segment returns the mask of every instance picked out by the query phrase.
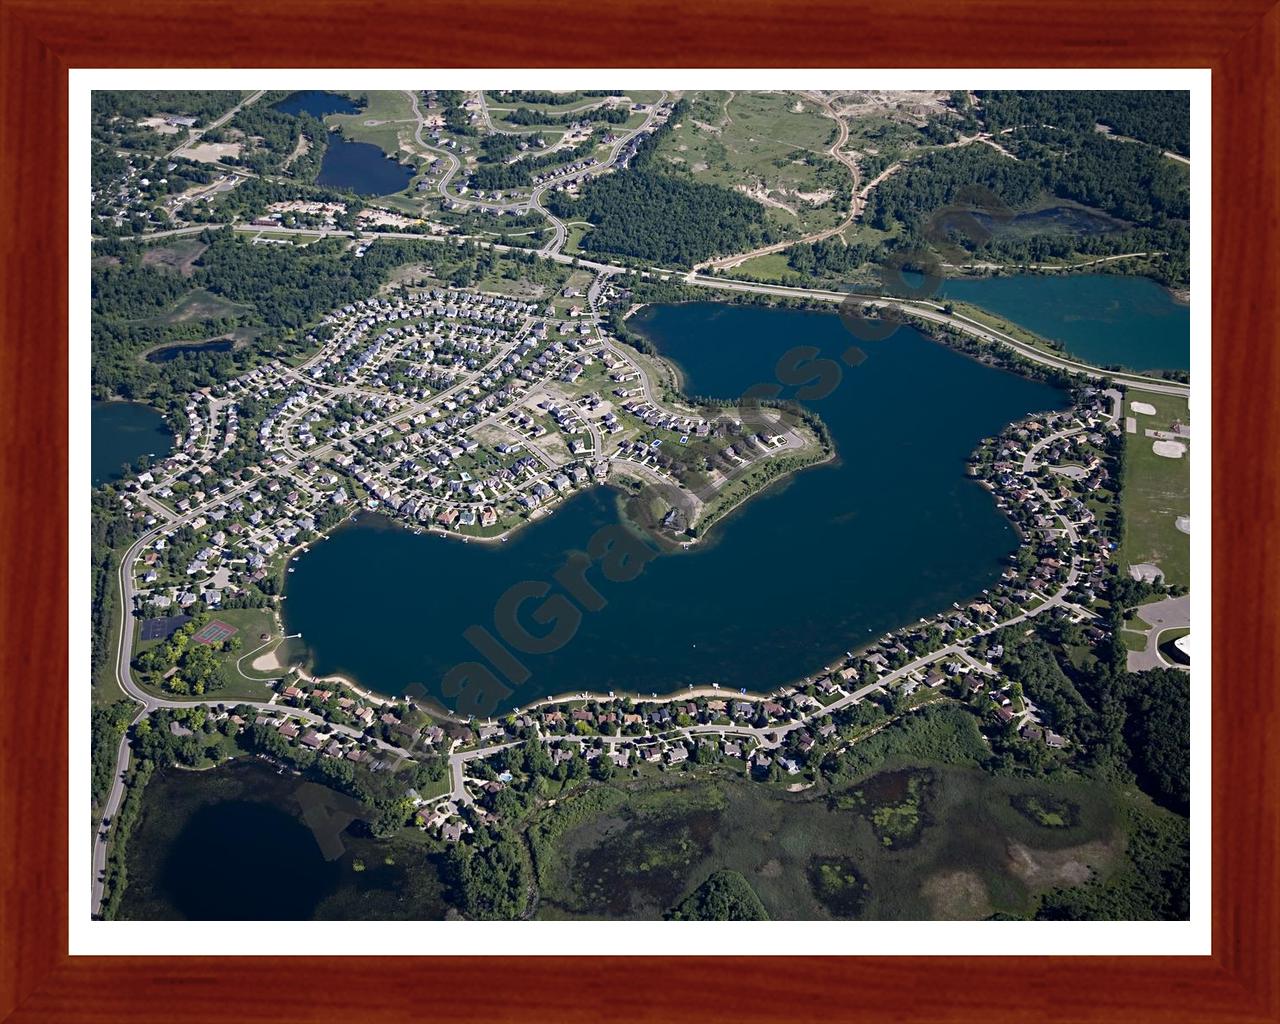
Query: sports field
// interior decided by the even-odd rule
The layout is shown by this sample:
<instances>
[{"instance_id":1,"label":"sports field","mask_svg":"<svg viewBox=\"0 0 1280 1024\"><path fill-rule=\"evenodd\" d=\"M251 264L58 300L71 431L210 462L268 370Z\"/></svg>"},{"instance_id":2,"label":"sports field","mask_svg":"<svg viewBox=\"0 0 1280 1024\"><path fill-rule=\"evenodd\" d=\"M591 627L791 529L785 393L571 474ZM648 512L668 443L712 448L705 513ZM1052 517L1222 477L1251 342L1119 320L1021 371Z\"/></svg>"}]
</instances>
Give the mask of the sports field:
<instances>
[{"instance_id":1,"label":"sports field","mask_svg":"<svg viewBox=\"0 0 1280 1024\"><path fill-rule=\"evenodd\" d=\"M1120 552L1120 565L1125 571L1130 565L1150 563L1162 569L1167 584L1190 586L1190 536L1178 528L1177 520L1190 512L1190 462L1192 445L1189 438L1182 440L1188 451L1179 458L1164 457L1154 451L1155 440L1145 435L1147 429L1168 431L1174 422L1190 425L1188 400L1180 397L1144 394L1138 399L1155 408L1155 414L1133 414L1129 405L1133 395L1126 398L1125 414L1136 419L1137 432L1126 435L1126 462L1121 499L1125 524L1124 537Z\"/></svg>"}]
</instances>

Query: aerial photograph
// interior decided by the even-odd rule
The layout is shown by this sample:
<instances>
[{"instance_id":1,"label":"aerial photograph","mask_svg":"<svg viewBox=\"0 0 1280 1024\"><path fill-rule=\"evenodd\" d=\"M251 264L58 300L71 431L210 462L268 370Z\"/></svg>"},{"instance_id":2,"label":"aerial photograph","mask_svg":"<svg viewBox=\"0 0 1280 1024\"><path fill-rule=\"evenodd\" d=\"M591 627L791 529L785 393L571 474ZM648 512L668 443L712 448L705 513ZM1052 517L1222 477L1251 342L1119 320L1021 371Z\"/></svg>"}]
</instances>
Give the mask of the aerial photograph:
<instances>
[{"instance_id":1,"label":"aerial photograph","mask_svg":"<svg viewBox=\"0 0 1280 1024\"><path fill-rule=\"evenodd\" d=\"M91 406L90 685L71 699L91 704L91 786L92 916L105 921L819 921L1187 921L1191 904L1191 159L1188 91L689 90L671 89L92 91L89 148L91 396Z\"/></svg>"}]
</instances>

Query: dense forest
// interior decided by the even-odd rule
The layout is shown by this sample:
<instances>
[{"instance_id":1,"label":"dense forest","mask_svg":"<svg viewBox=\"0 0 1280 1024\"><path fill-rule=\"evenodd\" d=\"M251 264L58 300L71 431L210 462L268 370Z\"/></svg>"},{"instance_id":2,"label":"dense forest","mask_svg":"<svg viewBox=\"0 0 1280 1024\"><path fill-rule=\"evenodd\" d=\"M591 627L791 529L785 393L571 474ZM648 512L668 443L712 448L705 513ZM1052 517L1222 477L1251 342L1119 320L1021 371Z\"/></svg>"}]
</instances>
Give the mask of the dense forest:
<instances>
[{"instance_id":1,"label":"dense forest","mask_svg":"<svg viewBox=\"0 0 1280 1024\"><path fill-rule=\"evenodd\" d=\"M322 121L306 113L288 114L276 108L273 103L287 94L266 94L257 102L241 109L229 123L221 128L205 133L204 141L214 142L253 139L255 144L243 148L239 157L224 157L222 162L233 165L242 165L258 174L287 174L301 181L313 181L320 168L328 133ZM307 151L291 159L301 134L311 143ZM289 161L287 169L282 165Z\"/></svg>"},{"instance_id":2,"label":"dense forest","mask_svg":"<svg viewBox=\"0 0 1280 1024\"><path fill-rule=\"evenodd\" d=\"M234 106L242 96L238 91L183 90L93 90L90 110L95 123L117 117L133 120L162 115L190 116L197 118L197 126L207 123Z\"/></svg>"},{"instance_id":3,"label":"dense forest","mask_svg":"<svg viewBox=\"0 0 1280 1024\"><path fill-rule=\"evenodd\" d=\"M492 101L503 104L510 103L524 103L551 106L565 106L585 99L624 95L621 91L591 90L565 91L561 92L545 90L507 90L491 93Z\"/></svg>"},{"instance_id":4,"label":"dense forest","mask_svg":"<svg viewBox=\"0 0 1280 1024\"><path fill-rule=\"evenodd\" d=\"M185 141L190 133L183 127L176 132L163 132L139 123L142 119L163 116L195 117L197 127L202 127L230 109L238 102L242 94L234 91L128 90L94 90L91 95L91 121L93 138L113 149L126 149L143 153L159 154L171 150Z\"/></svg>"},{"instance_id":5,"label":"dense forest","mask_svg":"<svg viewBox=\"0 0 1280 1024\"><path fill-rule=\"evenodd\" d=\"M586 185L578 202L556 194L547 205L559 217L590 221L595 227L580 243L583 249L632 256L666 265L690 265L715 254L746 249L772 240L761 205L730 189L648 169L634 169L624 173L605 176Z\"/></svg>"},{"instance_id":6,"label":"dense forest","mask_svg":"<svg viewBox=\"0 0 1280 1024\"><path fill-rule=\"evenodd\" d=\"M91 671L95 677L105 664L109 653L111 620L117 603L117 590L114 577L117 564L116 552L129 544L134 538L133 528L125 510L115 495L109 491L95 488L92 494L91 536Z\"/></svg>"},{"instance_id":7,"label":"dense forest","mask_svg":"<svg viewBox=\"0 0 1280 1024\"><path fill-rule=\"evenodd\" d=\"M993 132L1030 125L1051 125L1060 130L1075 133L1094 132L1096 124L1103 124L1118 133L1186 156L1190 155L1190 94L1186 91L1037 90L1033 91L986 91L977 93L987 127Z\"/></svg>"}]
</instances>

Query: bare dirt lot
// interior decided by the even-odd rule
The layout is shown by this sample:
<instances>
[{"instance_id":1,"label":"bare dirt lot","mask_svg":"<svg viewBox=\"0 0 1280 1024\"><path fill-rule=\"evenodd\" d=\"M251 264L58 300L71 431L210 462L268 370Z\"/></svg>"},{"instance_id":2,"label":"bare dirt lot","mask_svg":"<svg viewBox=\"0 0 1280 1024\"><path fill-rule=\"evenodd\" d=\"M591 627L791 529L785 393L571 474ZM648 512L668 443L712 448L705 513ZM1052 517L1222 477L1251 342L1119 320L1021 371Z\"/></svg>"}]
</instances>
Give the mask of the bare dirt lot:
<instances>
[{"instance_id":1,"label":"bare dirt lot","mask_svg":"<svg viewBox=\"0 0 1280 1024\"><path fill-rule=\"evenodd\" d=\"M202 142L179 151L176 155L199 162L206 162L215 163L228 156L239 158L242 146L240 142L220 143Z\"/></svg>"}]
</instances>

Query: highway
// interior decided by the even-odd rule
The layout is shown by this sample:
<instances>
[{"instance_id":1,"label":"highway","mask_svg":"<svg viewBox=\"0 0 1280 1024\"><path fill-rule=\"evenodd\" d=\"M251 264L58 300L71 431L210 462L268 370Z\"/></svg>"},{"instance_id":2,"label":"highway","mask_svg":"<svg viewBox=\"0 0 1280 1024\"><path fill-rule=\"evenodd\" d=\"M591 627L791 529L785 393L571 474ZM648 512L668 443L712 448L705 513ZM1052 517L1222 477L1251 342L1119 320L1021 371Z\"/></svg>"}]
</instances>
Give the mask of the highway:
<instances>
[{"instance_id":1,"label":"highway","mask_svg":"<svg viewBox=\"0 0 1280 1024\"><path fill-rule=\"evenodd\" d=\"M960 330L984 341L1006 345L1033 362L1098 380L1112 380L1134 390L1185 397L1190 394L1190 384L1126 371L1107 371L1095 366L1042 350L959 313L947 314L943 306L930 300L903 299L853 292L756 283L653 266L648 272L652 275L677 278L687 284L703 288L841 303L853 296L862 305L892 308ZM580 266L607 274L637 274L636 269L568 255L561 252L542 250L538 255L564 264ZM290 228L290 233L320 238L332 236L353 237L355 233L338 229ZM148 239L199 233L209 226L192 226L141 236ZM474 239L480 247L500 252L528 253L529 249ZM430 236L411 232L378 232L375 237L422 239ZM263 229L250 225L234 224L233 231L253 233Z\"/></svg>"}]
</instances>

